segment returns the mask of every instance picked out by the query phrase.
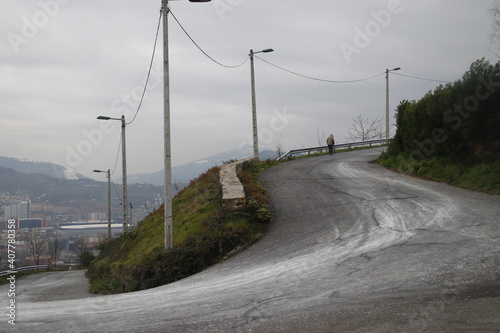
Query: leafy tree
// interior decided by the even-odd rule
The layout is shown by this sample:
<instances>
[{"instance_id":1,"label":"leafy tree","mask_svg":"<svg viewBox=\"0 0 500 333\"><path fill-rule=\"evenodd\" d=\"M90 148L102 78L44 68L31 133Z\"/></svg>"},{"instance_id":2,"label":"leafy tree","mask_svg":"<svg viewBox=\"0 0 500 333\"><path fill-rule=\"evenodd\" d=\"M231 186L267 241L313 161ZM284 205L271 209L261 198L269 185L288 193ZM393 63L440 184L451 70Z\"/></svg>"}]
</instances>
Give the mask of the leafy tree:
<instances>
[{"instance_id":1,"label":"leafy tree","mask_svg":"<svg viewBox=\"0 0 500 333\"><path fill-rule=\"evenodd\" d=\"M87 251L85 251L81 253L79 257L80 265L83 268L87 268L89 267L91 262L96 258L93 254Z\"/></svg>"},{"instance_id":2,"label":"leafy tree","mask_svg":"<svg viewBox=\"0 0 500 333\"><path fill-rule=\"evenodd\" d=\"M411 123L404 118L410 113L409 109L411 105L415 103L415 101L402 100L396 109L395 117L396 121L396 126L397 130L393 138L389 147L389 150L392 155L397 155L401 153L406 149L408 145L406 142L408 133L410 129L406 127Z\"/></svg>"},{"instance_id":3,"label":"leafy tree","mask_svg":"<svg viewBox=\"0 0 500 333\"><path fill-rule=\"evenodd\" d=\"M395 156L402 153L421 159L440 157L453 161L472 164L483 161L500 160L500 62L493 65L483 58L472 63L469 70L465 72L461 79L447 85L438 87L418 101L402 101L396 109L396 121L397 131L388 150L388 156Z\"/></svg>"}]
</instances>

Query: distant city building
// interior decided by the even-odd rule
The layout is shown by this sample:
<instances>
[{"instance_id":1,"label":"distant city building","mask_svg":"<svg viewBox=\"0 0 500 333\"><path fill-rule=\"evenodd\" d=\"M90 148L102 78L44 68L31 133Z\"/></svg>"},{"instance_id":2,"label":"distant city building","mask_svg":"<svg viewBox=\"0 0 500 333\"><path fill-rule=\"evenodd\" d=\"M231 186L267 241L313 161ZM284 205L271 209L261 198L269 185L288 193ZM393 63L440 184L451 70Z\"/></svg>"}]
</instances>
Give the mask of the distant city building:
<instances>
[{"instance_id":1,"label":"distant city building","mask_svg":"<svg viewBox=\"0 0 500 333\"><path fill-rule=\"evenodd\" d=\"M67 238L78 236L95 236L100 234L103 235L107 235L108 229L108 223L59 223L58 233L60 234L60 237ZM111 229L113 237L119 236L123 231L123 227L122 223L111 223Z\"/></svg>"},{"instance_id":2,"label":"distant city building","mask_svg":"<svg viewBox=\"0 0 500 333\"><path fill-rule=\"evenodd\" d=\"M17 222L16 229L28 229L39 228L43 228L47 227L47 221L46 219L38 218L24 218L22 219L18 219Z\"/></svg>"},{"instance_id":3,"label":"distant city building","mask_svg":"<svg viewBox=\"0 0 500 333\"><path fill-rule=\"evenodd\" d=\"M3 207L4 211L4 220L14 219L18 220L19 219L26 219L31 217L31 209L30 211L31 202L29 199L28 201L22 202L16 204L5 206Z\"/></svg>"},{"instance_id":4,"label":"distant city building","mask_svg":"<svg viewBox=\"0 0 500 333\"><path fill-rule=\"evenodd\" d=\"M93 212L88 214L88 221L106 221L108 220L107 213L105 212Z\"/></svg>"},{"instance_id":5,"label":"distant city building","mask_svg":"<svg viewBox=\"0 0 500 333\"><path fill-rule=\"evenodd\" d=\"M53 266L52 259L50 256L41 256L37 258L35 258L33 256L25 258L24 262L25 266L45 265L51 267Z\"/></svg>"}]
</instances>

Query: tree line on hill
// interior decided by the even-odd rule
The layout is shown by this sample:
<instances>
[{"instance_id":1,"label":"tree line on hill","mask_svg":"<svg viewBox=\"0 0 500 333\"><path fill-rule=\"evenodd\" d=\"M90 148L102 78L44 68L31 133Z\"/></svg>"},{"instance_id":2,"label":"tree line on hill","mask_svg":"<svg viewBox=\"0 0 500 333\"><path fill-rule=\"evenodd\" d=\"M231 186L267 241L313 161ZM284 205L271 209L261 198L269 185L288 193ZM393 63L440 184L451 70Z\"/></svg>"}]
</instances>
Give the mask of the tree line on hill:
<instances>
[{"instance_id":1,"label":"tree line on hill","mask_svg":"<svg viewBox=\"0 0 500 333\"><path fill-rule=\"evenodd\" d=\"M408 158L421 162L426 159L434 157L445 157L456 162L475 163L479 161L487 161L498 160L500 151L500 62L493 65L483 58L473 63L468 71L458 80L445 86L441 85L418 101L402 100L396 110L396 119L397 131L388 150L389 155L407 154Z\"/></svg>"},{"instance_id":2,"label":"tree line on hill","mask_svg":"<svg viewBox=\"0 0 500 333\"><path fill-rule=\"evenodd\" d=\"M381 158L381 164L425 176L436 172L436 166L440 167L442 175L438 178L454 178L461 177L474 167L483 166L474 173L488 174L490 184L488 186L500 192L500 185L497 179L492 180L500 164L500 62L493 64L483 58L472 63L470 67L459 80L445 85L441 85L417 101L402 100L398 106L395 114L397 130L386 152ZM449 167L441 168L444 164Z\"/></svg>"}]
</instances>

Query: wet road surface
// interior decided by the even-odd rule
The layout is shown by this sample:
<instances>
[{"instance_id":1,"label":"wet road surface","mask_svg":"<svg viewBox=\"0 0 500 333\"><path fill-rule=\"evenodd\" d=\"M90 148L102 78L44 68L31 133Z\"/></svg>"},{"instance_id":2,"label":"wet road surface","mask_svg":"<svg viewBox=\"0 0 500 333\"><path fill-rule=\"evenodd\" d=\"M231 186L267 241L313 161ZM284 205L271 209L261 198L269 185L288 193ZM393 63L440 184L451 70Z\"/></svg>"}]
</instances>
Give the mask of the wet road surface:
<instances>
[{"instance_id":1,"label":"wet road surface","mask_svg":"<svg viewBox=\"0 0 500 333\"><path fill-rule=\"evenodd\" d=\"M497 330L500 326L500 197L464 190L441 184L408 177L385 169L372 162L380 154L381 148L316 157L287 162L266 171L260 179L268 191L275 211L271 226L263 239L239 255L189 278L161 287L134 293L69 300L31 299L25 295L19 298L16 331L29 332L332 332L388 332ZM7 328L6 321L0 323L0 332ZM7 293L2 285L0 294Z\"/></svg>"}]
</instances>

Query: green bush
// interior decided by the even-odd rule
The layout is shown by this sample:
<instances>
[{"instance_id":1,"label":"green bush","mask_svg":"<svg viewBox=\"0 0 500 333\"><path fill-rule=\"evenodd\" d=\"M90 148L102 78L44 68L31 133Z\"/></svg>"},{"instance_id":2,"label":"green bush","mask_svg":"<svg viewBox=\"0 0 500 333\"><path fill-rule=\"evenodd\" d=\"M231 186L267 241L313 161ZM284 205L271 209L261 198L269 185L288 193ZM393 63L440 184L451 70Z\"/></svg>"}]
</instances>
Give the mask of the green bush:
<instances>
[{"instance_id":1,"label":"green bush","mask_svg":"<svg viewBox=\"0 0 500 333\"><path fill-rule=\"evenodd\" d=\"M409 173L473 189L499 193L498 187L500 156L500 90L493 88L500 79L500 61L493 65L483 58L473 63L461 79L444 86L440 86L417 101L401 101L396 110L396 121L397 131L387 150L378 160L381 165ZM481 98L477 97L480 92Z\"/></svg>"},{"instance_id":2,"label":"green bush","mask_svg":"<svg viewBox=\"0 0 500 333\"><path fill-rule=\"evenodd\" d=\"M95 256L91 253L87 251L86 251L81 254L80 255L79 259L81 268L88 268L90 264L95 258Z\"/></svg>"}]
</instances>

